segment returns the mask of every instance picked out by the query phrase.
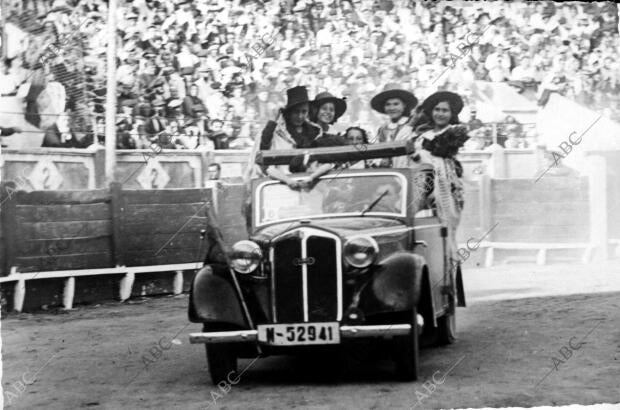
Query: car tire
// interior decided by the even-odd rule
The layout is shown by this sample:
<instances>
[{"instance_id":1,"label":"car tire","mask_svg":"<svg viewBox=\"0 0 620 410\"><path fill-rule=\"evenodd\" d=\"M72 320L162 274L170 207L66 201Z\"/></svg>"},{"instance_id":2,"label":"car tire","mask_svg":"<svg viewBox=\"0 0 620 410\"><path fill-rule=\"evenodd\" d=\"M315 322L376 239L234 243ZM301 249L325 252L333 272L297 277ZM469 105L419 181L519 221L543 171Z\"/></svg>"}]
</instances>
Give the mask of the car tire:
<instances>
[{"instance_id":1,"label":"car tire","mask_svg":"<svg viewBox=\"0 0 620 410\"><path fill-rule=\"evenodd\" d=\"M225 381L231 376L230 372L237 372L237 358L235 350L231 344L225 343L217 343L213 344L205 344L206 357L207 361L208 369L213 385L217 385L220 381ZM233 378L237 376L232 375Z\"/></svg>"},{"instance_id":2,"label":"car tire","mask_svg":"<svg viewBox=\"0 0 620 410\"><path fill-rule=\"evenodd\" d=\"M406 336L398 336L394 338L394 358L397 376L404 381L415 381L418 379L419 369L419 335L416 317L417 317L417 310L415 306L413 309L411 322L412 326L410 334Z\"/></svg>"},{"instance_id":3,"label":"car tire","mask_svg":"<svg viewBox=\"0 0 620 410\"><path fill-rule=\"evenodd\" d=\"M453 344L456 338L456 326L455 313L451 314L446 314L438 318L437 321L438 328L437 329L437 335L436 344L439 346L443 346Z\"/></svg>"}]
</instances>

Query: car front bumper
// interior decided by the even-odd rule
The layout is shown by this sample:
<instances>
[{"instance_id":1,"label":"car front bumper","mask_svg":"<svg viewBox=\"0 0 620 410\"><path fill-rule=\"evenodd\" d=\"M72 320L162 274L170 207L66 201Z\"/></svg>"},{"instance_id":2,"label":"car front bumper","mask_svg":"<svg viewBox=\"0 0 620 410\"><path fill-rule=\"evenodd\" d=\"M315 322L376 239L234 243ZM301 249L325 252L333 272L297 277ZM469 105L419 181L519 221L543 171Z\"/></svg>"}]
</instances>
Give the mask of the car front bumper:
<instances>
[{"instance_id":1,"label":"car front bumper","mask_svg":"<svg viewBox=\"0 0 620 410\"><path fill-rule=\"evenodd\" d=\"M373 338L389 338L395 336L403 336L411 333L411 324L394 324L392 325L374 325L352 326L340 326L340 339ZM198 332L189 334L190 343L194 344L207 343L258 342L258 330L240 330L238 331L212 332Z\"/></svg>"}]
</instances>

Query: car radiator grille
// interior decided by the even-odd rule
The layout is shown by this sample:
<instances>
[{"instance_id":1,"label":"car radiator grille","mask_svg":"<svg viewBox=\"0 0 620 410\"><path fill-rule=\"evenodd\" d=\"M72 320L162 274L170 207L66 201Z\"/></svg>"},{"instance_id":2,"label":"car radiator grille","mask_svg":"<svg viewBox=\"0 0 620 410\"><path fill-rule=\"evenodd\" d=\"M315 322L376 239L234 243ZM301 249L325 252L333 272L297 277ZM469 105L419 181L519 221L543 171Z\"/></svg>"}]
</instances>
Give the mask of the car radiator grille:
<instances>
[{"instance_id":1,"label":"car radiator grille","mask_svg":"<svg viewBox=\"0 0 620 410\"><path fill-rule=\"evenodd\" d=\"M272 272L272 313L274 317L274 322L281 323L328 321L340 320L342 315L342 304L340 240L334 235L319 230L308 228L302 228L274 241L271 252Z\"/></svg>"}]
</instances>

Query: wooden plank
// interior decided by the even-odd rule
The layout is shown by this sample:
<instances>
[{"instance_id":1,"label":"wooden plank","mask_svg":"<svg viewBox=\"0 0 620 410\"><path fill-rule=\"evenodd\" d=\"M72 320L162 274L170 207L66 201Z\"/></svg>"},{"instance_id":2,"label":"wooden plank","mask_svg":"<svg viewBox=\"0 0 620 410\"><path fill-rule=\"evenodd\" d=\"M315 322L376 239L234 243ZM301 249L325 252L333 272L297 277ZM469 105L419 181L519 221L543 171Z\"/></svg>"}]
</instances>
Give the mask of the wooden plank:
<instances>
[{"instance_id":1,"label":"wooden plank","mask_svg":"<svg viewBox=\"0 0 620 410\"><path fill-rule=\"evenodd\" d=\"M204 258L206 251L205 247L200 248L177 250L168 253L165 249L160 253L156 255L152 252L138 251L126 251L126 266L135 266L154 265L180 263L201 262Z\"/></svg>"},{"instance_id":2,"label":"wooden plank","mask_svg":"<svg viewBox=\"0 0 620 410\"><path fill-rule=\"evenodd\" d=\"M55 222L48 222L26 223L20 225L20 230L19 241L41 239L47 239L54 240L70 238L98 237L105 236L110 236L112 233L112 224L110 220L98 220L96 221Z\"/></svg>"},{"instance_id":3,"label":"wooden plank","mask_svg":"<svg viewBox=\"0 0 620 410\"><path fill-rule=\"evenodd\" d=\"M19 256L41 256L45 257L63 255L87 253L94 253L104 250L108 252L112 252L111 245L111 236L107 235L98 237L86 237L55 239L43 239L27 240L19 242Z\"/></svg>"},{"instance_id":4,"label":"wooden plank","mask_svg":"<svg viewBox=\"0 0 620 410\"><path fill-rule=\"evenodd\" d=\"M369 145L363 145L362 147L347 145L349 146L343 146L320 148L259 151L256 157L256 163L260 165L288 165L294 157L302 156L306 153L310 153L312 160L323 162L357 161L367 159L381 158L406 155L414 153L413 141L398 141L396 142L380 143Z\"/></svg>"},{"instance_id":5,"label":"wooden plank","mask_svg":"<svg viewBox=\"0 0 620 410\"><path fill-rule=\"evenodd\" d=\"M127 222L135 219L146 222L150 220L156 223L160 220L163 215L167 219L178 220L182 220L181 225L192 216L205 216L206 202L195 203L161 204L152 204L126 205L123 216Z\"/></svg>"},{"instance_id":6,"label":"wooden plank","mask_svg":"<svg viewBox=\"0 0 620 410\"><path fill-rule=\"evenodd\" d=\"M110 196L108 190L73 190L71 191L36 191L25 193L19 197L19 205L64 205L106 203L110 201Z\"/></svg>"},{"instance_id":7,"label":"wooden plank","mask_svg":"<svg viewBox=\"0 0 620 410\"><path fill-rule=\"evenodd\" d=\"M156 252L163 247L168 250L190 248L198 248L199 244L201 240L199 232L187 232L183 231L178 233L152 234L137 234L126 235L126 239L124 245L126 250L130 251L139 250L151 251Z\"/></svg>"},{"instance_id":8,"label":"wooden plank","mask_svg":"<svg viewBox=\"0 0 620 410\"><path fill-rule=\"evenodd\" d=\"M33 256L16 258L15 265L19 267L20 272L30 272L56 270L85 269L90 268L112 267L112 255L108 252L97 252L95 253L60 255L41 257Z\"/></svg>"},{"instance_id":9,"label":"wooden plank","mask_svg":"<svg viewBox=\"0 0 620 410\"><path fill-rule=\"evenodd\" d=\"M163 234L168 233L171 235L175 233L179 228L183 227L182 232L198 232L202 229L206 229L207 219L203 214L182 220L173 220L168 218L160 219L154 224L152 219L144 220L137 218L132 218L124 224L124 228L127 235L148 234Z\"/></svg>"},{"instance_id":10,"label":"wooden plank","mask_svg":"<svg viewBox=\"0 0 620 410\"><path fill-rule=\"evenodd\" d=\"M101 220L109 218L109 205L106 203L95 203L93 204L57 205L17 205L16 210L16 215L18 223L29 222L45 222L50 221L59 222L68 221Z\"/></svg>"},{"instance_id":11,"label":"wooden plank","mask_svg":"<svg viewBox=\"0 0 620 410\"><path fill-rule=\"evenodd\" d=\"M122 190L126 205L139 204L168 204L189 203L206 202L211 196L210 189L197 189L179 189L157 190Z\"/></svg>"}]
</instances>

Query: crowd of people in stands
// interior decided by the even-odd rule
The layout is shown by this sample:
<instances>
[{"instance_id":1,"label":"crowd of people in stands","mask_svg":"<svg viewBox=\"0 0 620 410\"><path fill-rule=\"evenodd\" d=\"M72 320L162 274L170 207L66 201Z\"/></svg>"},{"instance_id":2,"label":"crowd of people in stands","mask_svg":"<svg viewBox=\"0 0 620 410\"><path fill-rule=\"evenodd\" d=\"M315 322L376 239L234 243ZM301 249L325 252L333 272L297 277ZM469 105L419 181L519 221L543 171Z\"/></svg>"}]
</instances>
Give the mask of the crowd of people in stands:
<instances>
[{"instance_id":1,"label":"crowd of people in stands","mask_svg":"<svg viewBox=\"0 0 620 410\"><path fill-rule=\"evenodd\" d=\"M617 6L613 3L495 2L418 2L403 0L200 0L120 0L117 15L117 135L119 148L146 148L154 141L164 148L249 148L267 121L275 118L279 108L285 105L285 90L303 83L313 96L325 91L346 98L348 109L342 122L375 132L381 120L368 104L371 98L388 83L397 82L421 97L446 89L460 93L472 115L474 81L505 82L544 105L554 91L619 119L620 74ZM38 40L25 42L24 50L3 66L2 94L9 95L34 71L41 69L40 49L50 39L60 45L47 63L45 82L59 82L65 87L68 111L77 116L78 104L69 100L79 95L88 105L89 121L67 124L73 138L65 138L59 126L47 131L44 146L80 146L103 138L106 72L107 2L101 0L29 1L9 9L8 21L37 20L41 28L32 36ZM520 126L512 117L499 127L508 147L523 147L528 144L517 136ZM470 123L480 130L476 147L488 145L488 130L472 117ZM80 41L83 46L81 58L61 46L69 41ZM81 74L69 84L60 74L68 71ZM68 90L83 86L84 93Z\"/></svg>"}]
</instances>

